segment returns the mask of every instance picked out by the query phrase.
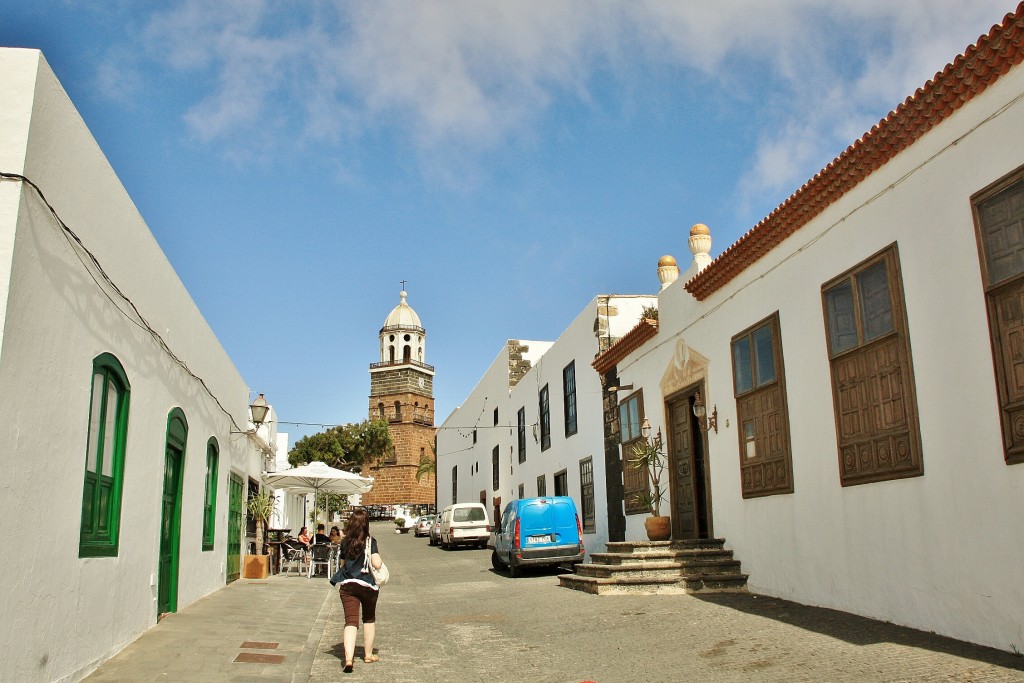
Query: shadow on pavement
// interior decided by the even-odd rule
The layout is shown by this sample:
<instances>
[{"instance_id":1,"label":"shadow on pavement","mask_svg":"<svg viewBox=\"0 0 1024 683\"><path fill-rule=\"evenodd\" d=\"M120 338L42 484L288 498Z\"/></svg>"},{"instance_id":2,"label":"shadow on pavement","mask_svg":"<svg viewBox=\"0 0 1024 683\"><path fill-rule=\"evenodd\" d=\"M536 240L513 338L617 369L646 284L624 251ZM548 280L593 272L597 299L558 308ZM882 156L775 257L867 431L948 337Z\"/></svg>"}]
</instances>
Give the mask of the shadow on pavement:
<instances>
[{"instance_id":1,"label":"shadow on pavement","mask_svg":"<svg viewBox=\"0 0 1024 683\"><path fill-rule=\"evenodd\" d=\"M1015 654L939 635L826 608L809 606L777 598L746 593L696 593L691 596L700 600L780 622L841 640L854 645L865 646L878 643L892 643L962 657L997 666L1024 671L1024 658Z\"/></svg>"}]
</instances>

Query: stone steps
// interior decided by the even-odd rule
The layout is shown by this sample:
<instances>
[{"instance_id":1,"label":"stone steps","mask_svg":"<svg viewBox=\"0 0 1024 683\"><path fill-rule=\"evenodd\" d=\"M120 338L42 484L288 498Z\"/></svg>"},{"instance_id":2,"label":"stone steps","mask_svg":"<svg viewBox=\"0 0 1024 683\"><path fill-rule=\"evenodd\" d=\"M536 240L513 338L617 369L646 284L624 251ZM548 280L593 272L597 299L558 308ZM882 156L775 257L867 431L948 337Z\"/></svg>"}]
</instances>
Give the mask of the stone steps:
<instances>
[{"instance_id":1,"label":"stone steps","mask_svg":"<svg viewBox=\"0 0 1024 683\"><path fill-rule=\"evenodd\" d=\"M607 544L608 552L591 554L591 563L577 565L573 574L559 576L560 586L598 595L619 594L651 594L738 591L746 591L747 575L741 572L741 563L733 558L732 551L724 548L725 539L696 539L698 540L653 542L647 541L616 542Z\"/></svg>"}]
</instances>

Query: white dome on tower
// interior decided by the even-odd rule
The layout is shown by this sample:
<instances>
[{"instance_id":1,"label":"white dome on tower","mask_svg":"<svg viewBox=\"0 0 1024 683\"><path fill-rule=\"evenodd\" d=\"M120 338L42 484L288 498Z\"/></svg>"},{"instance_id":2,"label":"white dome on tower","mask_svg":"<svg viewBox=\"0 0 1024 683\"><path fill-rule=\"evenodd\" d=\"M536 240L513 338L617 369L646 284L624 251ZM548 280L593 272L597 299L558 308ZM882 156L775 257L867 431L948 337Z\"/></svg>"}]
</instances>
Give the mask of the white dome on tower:
<instances>
[{"instance_id":1,"label":"white dome on tower","mask_svg":"<svg viewBox=\"0 0 1024 683\"><path fill-rule=\"evenodd\" d=\"M417 314L407 303L407 292L403 290L400 294L400 303L389 313L380 332L380 344L381 364L407 363L412 362L421 364L425 363L425 349L426 333Z\"/></svg>"},{"instance_id":2,"label":"white dome on tower","mask_svg":"<svg viewBox=\"0 0 1024 683\"><path fill-rule=\"evenodd\" d=\"M388 315L384 323L384 328L396 327L403 328L418 328L422 329L420 318L407 302L407 291L400 291L400 302Z\"/></svg>"}]
</instances>

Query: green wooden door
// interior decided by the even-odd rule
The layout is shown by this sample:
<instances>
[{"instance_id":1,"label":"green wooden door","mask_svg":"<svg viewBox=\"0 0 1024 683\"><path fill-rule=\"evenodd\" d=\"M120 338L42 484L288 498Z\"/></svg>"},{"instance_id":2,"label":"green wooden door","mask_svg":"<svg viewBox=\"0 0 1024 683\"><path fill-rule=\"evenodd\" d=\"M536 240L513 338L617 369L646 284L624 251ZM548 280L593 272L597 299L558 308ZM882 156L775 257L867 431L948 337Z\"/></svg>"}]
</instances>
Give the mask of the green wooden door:
<instances>
[{"instance_id":1,"label":"green wooden door","mask_svg":"<svg viewBox=\"0 0 1024 683\"><path fill-rule=\"evenodd\" d=\"M227 535L227 582L232 582L240 577L240 557L241 531L244 519L243 508L243 480L236 475L232 473L229 480L229 505Z\"/></svg>"},{"instance_id":2,"label":"green wooden door","mask_svg":"<svg viewBox=\"0 0 1024 683\"><path fill-rule=\"evenodd\" d=\"M174 409L169 416L165 452L165 465L161 503L161 517L159 563L158 602L158 615L176 611L177 600L180 530L182 474L187 433L187 425L183 413L178 409Z\"/></svg>"}]
</instances>

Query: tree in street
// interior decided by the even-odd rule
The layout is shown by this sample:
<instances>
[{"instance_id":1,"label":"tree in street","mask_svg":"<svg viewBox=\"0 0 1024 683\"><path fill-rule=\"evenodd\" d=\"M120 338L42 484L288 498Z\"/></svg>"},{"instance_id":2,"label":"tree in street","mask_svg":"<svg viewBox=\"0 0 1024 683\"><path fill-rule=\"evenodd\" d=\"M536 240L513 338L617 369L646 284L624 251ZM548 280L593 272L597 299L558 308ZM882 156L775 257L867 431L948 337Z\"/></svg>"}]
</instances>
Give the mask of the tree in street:
<instances>
[{"instance_id":1,"label":"tree in street","mask_svg":"<svg viewBox=\"0 0 1024 683\"><path fill-rule=\"evenodd\" d=\"M298 466L315 461L320 461L339 469L349 469L355 467L360 467L381 461L393 448L393 443L385 420L367 420L360 423L340 425L299 439L289 453L288 459L291 466Z\"/></svg>"}]
</instances>

